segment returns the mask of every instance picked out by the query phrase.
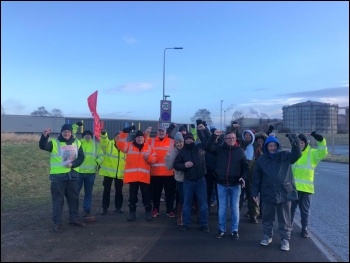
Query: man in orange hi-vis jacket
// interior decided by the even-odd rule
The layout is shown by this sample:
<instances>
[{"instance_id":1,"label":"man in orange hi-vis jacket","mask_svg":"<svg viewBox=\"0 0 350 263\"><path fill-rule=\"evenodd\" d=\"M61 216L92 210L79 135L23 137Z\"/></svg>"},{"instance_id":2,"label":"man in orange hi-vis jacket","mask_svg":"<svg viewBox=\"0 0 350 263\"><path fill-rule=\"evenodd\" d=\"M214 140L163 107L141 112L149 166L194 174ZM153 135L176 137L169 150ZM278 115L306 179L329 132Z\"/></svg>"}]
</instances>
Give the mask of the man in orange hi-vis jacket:
<instances>
[{"instance_id":1,"label":"man in orange hi-vis jacket","mask_svg":"<svg viewBox=\"0 0 350 263\"><path fill-rule=\"evenodd\" d=\"M131 126L123 129L117 141L117 146L122 152L126 153L126 158L124 174L124 183L129 185L129 214L127 220L133 222L136 218L136 209L138 201L138 191L140 187L142 195L142 201L146 211L145 218L148 222L152 220L151 211L152 207L151 203L150 184L150 175L151 165L157 162L157 156L155 150L145 142L143 131L137 130L135 140L131 142L127 142L128 133L135 129L135 126Z\"/></svg>"}]
</instances>

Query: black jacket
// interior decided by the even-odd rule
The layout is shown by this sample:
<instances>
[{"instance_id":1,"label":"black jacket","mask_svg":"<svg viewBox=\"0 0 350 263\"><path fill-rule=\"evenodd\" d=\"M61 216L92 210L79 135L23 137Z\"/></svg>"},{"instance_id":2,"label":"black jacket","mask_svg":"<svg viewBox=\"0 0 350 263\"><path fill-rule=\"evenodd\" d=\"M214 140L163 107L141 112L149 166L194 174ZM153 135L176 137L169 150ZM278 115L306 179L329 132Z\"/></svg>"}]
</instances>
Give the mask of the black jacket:
<instances>
[{"instance_id":1,"label":"black jacket","mask_svg":"<svg viewBox=\"0 0 350 263\"><path fill-rule=\"evenodd\" d=\"M216 156L216 167L215 171L217 176L217 183L226 186L232 186L240 184L239 179L243 178L246 182L249 169L248 168L248 163L243 149L237 146L228 146L225 141L222 145L215 143L217 135L211 135L208 142L206 149L207 150L212 153Z\"/></svg>"},{"instance_id":2,"label":"black jacket","mask_svg":"<svg viewBox=\"0 0 350 263\"><path fill-rule=\"evenodd\" d=\"M184 171L184 176L185 180L195 181L203 177L207 172L206 168L205 153L204 145L201 143L197 144L194 143L190 144L185 144L184 146L177 155L174 162L174 170ZM185 167L185 163L190 161L194 164L192 167L188 168Z\"/></svg>"}]
</instances>

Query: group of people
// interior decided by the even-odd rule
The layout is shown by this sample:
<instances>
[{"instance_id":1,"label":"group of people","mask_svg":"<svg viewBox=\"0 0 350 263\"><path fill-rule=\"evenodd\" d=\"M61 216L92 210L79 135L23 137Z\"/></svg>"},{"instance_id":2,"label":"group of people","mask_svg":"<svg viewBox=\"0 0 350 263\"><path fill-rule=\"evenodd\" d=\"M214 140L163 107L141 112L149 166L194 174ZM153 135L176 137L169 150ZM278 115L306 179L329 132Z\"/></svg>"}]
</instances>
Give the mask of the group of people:
<instances>
[{"instance_id":1,"label":"group of people","mask_svg":"<svg viewBox=\"0 0 350 263\"><path fill-rule=\"evenodd\" d=\"M84 195L83 204L85 222L95 221L95 216L91 215L92 193L96 174L103 176L103 191L101 215L107 215L110 204L110 193L114 180L115 194L115 213L123 213L123 184L129 184L129 207L128 221L135 221L138 201L138 194L140 190L145 211L145 220L150 221L161 213L160 208L161 193L165 193L166 215L171 218L175 218L180 231L188 231L191 225L193 210L198 214L198 225L205 234L209 232L209 216L212 193L215 188L218 211L218 227L216 237L221 239L227 231L226 222L228 207L230 211L230 235L232 239L239 240L239 225L241 192L245 192L248 205L248 215L252 223L258 223L258 216L262 217L263 238L259 244L266 246L272 242L275 213L277 213L278 228L281 239L281 249L285 251L289 250L289 244L296 208L300 208L302 230L301 235L309 238L308 225L310 213L311 198L314 191L314 171L318 163L328 154L325 137L313 131L310 135L317 141L318 149L311 148L305 135L287 134L291 144L291 151L282 151L280 143L272 132L274 128L270 125L267 133L245 130L241 135L238 123L233 123L232 127L225 132L214 128L209 129L205 121L198 119L195 125L191 124L189 133L186 125L181 125L173 138L172 133L176 126L173 122L168 128L160 126L155 137L150 138L151 126L144 131L137 130L133 141L128 141L129 134L135 130L135 126L126 127L110 140L106 130L102 130L100 142L96 141L91 131L84 131L80 140L75 135L78 128L83 123L64 124L58 137L49 140L50 128L45 129L39 141L39 148L50 152L50 174L54 229L57 233L63 231L62 214L65 196L69 209L70 224L77 226L85 226L79 218L79 195L84 185Z\"/></svg>"}]
</instances>

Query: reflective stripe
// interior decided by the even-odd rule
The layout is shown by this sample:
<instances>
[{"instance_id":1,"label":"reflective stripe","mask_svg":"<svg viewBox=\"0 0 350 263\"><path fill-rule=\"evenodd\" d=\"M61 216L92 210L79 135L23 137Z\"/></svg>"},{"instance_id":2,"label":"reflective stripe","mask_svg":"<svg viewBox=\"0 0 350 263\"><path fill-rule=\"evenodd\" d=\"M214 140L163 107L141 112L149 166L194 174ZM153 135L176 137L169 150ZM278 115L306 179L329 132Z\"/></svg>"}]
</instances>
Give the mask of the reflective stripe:
<instances>
[{"instance_id":1,"label":"reflective stripe","mask_svg":"<svg viewBox=\"0 0 350 263\"><path fill-rule=\"evenodd\" d=\"M128 168L130 169L125 169L124 173L131 172L141 172L149 174L150 172L149 168L147 171L147 169L139 168Z\"/></svg>"},{"instance_id":2,"label":"reflective stripe","mask_svg":"<svg viewBox=\"0 0 350 263\"><path fill-rule=\"evenodd\" d=\"M313 185L313 182L306 180L299 179L295 179L295 182L298 183L304 184Z\"/></svg>"}]
</instances>

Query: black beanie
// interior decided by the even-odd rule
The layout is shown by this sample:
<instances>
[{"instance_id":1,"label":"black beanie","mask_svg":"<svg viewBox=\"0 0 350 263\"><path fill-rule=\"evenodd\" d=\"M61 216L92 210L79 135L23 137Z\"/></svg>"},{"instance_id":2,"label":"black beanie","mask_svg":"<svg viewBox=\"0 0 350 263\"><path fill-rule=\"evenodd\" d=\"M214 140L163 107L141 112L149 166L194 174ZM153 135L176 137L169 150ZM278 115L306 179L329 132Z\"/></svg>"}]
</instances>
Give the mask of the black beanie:
<instances>
[{"instance_id":1,"label":"black beanie","mask_svg":"<svg viewBox=\"0 0 350 263\"><path fill-rule=\"evenodd\" d=\"M63 130L68 130L72 132L73 129L71 124L64 124L61 129L61 132L65 131Z\"/></svg>"},{"instance_id":2,"label":"black beanie","mask_svg":"<svg viewBox=\"0 0 350 263\"><path fill-rule=\"evenodd\" d=\"M139 129L136 133L135 137L142 136L144 136L143 132L140 130Z\"/></svg>"},{"instance_id":3,"label":"black beanie","mask_svg":"<svg viewBox=\"0 0 350 263\"><path fill-rule=\"evenodd\" d=\"M89 136L93 137L93 133L89 130L85 130L82 134L82 138L86 135L91 135Z\"/></svg>"},{"instance_id":4,"label":"black beanie","mask_svg":"<svg viewBox=\"0 0 350 263\"><path fill-rule=\"evenodd\" d=\"M298 137L299 139L305 143L305 148L304 149L308 146L308 142L310 142L306 139L308 138L303 134L299 134Z\"/></svg>"},{"instance_id":5,"label":"black beanie","mask_svg":"<svg viewBox=\"0 0 350 263\"><path fill-rule=\"evenodd\" d=\"M188 132L187 131L187 126L184 125L179 128L179 132L184 131Z\"/></svg>"},{"instance_id":6,"label":"black beanie","mask_svg":"<svg viewBox=\"0 0 350 263\"><path fill-rule=\"evenodd\" d=\"M188 138L192 138L193 142L194 141L194 137L192 133L188 133L183 136L184 137L184 141Z\"/></svg>"}]
</instances>

